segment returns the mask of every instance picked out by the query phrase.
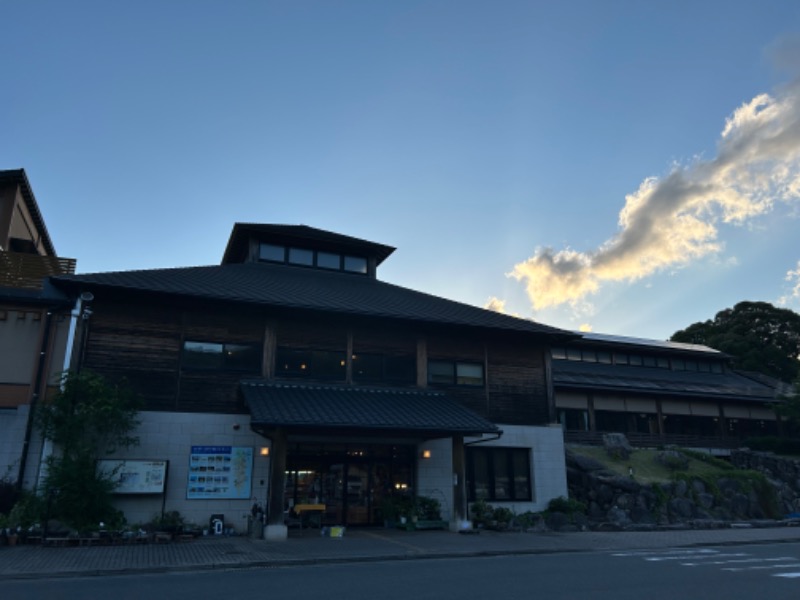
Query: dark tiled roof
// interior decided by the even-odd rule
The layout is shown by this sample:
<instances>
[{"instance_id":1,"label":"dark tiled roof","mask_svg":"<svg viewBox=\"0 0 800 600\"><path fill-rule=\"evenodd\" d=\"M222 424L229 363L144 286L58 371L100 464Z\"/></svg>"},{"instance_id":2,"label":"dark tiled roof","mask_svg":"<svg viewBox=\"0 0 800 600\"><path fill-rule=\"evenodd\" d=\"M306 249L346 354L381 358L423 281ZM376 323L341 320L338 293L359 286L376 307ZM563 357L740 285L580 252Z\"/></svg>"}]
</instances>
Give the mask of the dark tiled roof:
<instances>
[{"instance_id":1,"label":"dark tiled roof","mask_svg":"<svg viewBox=\"0 0 800 600\"><path fill-rule=\"evenodd\" d=\"M721 357L726 357L724 353L703 345L657 340L588 332L581 332L582 339L580 345L590 345L594 347L604 346L607 350L626 349L651 349L662 353L672 351L679 353L696 353Z\"/></svg>"},{"instance_id":2,"label":"dark tiled roof","mask_svg":"<svg viewBox=\"0 0 800 600\"><path fill-rule=\"evenodd\" d=\"M674 371L667 369L613 365L564 360L553 360L553 380L555 389L588 389L646 394L727 399L735 399L771 402L775 400L773 389L733 372L713 373L685 371Z\"/></svg>"},{"instance_id":3,"label":"dark tiled roof","mask_svg":"<svg viewBox=\"0 0 800 600\"><path fill-rule=\"evenodd\" d=\"M400 432L477 434L500 432L495 425L440 393L413 389L381 388L293 383L278 383L261 380L245 380L240 383L240 389L252 416L252 425L257 427L321 428L342 430L365 429Z\"/></svg>"},{"instance_id":4,"label":"dark tiled roof","mask_svg":"<svg viewBox=\"0 0 800 600\"><path fill-rule=\"evenodd\" d=\"M215 266L85 274L55 277L51 280L59 287L72 288L75 292L91 288L99 298L98 287L114 288L118 290L168 294L192 298L246 303L268 307L280 307L419 322L465 326L537 334L573 336L568 332L531 321L509 316L394 285L361 275L266 263L246 263Z\"/></svg>"}]
</instances>

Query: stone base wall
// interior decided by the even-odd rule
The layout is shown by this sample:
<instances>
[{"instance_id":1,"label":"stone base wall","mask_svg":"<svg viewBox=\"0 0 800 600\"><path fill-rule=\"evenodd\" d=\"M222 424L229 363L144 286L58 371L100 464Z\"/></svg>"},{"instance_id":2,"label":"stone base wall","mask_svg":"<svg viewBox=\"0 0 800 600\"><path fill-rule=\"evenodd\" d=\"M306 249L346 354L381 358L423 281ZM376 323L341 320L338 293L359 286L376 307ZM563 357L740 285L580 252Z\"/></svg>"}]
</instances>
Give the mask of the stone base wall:
<instances>
[{"instance_id":1,"label":"stone base wall","mask_svg":"<svg viewBox=\"0 0 800 600\"><path fill-rule=\"evenodd\" d=\"M567 452L567 474L570 498L585 503L587 510L586 515L574 515L569 525L580 528L604 527L629 529L674 526L688 526L701 527L728 526L731 522L787 518L800 511L800 466L797 462L765 454L738 451L733 453L730 461L738 468L759 471L765 475L770 489L758 489L732 472L731 476L708 481L685 472L676 481L650 485L642 485L632 477L622 476L607 470L597 461Z\"/></svg>"}]
</instances>

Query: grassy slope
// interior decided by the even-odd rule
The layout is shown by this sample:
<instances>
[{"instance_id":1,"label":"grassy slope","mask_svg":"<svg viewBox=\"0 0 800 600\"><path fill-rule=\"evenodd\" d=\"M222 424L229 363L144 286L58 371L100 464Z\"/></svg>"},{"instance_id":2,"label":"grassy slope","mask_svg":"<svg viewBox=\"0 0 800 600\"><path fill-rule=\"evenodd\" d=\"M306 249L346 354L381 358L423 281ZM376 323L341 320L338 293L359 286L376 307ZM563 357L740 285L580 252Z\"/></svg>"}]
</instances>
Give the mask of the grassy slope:
<instances>
[{"instance_id":1,"label":"grassy slope","mask_svg":"<svg viewBox=\"0 0 800 600\"><path fill-rule=\"evenodd\" d=\"M647 484L657 482L666 482L672 479L675 472L654 461L658 451L645 449L634 449L629 460L620 460L609 457L603 447L568 445L568 449L574 453L592 458L605 465L607 469L624 476L629 476L629 468L633 467L633 474L636 481L642 484ZM730 472L731 466L725 467L723 461L717 461L712 458L708 461L703 461L690 457L688 470L679 472L688 475L695 475L701 478L714 478L724 476Z\"/></svg>"}]
</instances>

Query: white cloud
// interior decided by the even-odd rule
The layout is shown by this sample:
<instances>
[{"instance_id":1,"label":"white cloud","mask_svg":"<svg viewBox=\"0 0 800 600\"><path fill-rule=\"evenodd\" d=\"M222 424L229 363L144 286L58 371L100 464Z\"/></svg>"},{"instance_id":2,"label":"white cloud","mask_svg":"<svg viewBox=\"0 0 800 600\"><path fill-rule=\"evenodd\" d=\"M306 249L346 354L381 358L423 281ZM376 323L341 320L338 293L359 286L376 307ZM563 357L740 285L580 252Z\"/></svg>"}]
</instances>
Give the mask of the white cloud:
<instances>
[{"instance_id":1,"label":"white cloud","mask_svg":"<svg viewBox=\"0 0 800 600\"><path fill-rule=\"evenodd\" d=\"M499 299L496 297L491 297L484 306L485 309L493 311L500 313L506 313L505 307L506 301Z\"/></svg>"},{"instance_id":2,"label":"white cloud","mask_svg":"<svg viewBox=\"0 0 800 600\"><path fill-rule=\"evenodd\" d=\"M665 270L675 270L703 257L720 253L725 245L718 239L720 223L740 225L773 209L776 202L795 203L800 197L800 84L783 88L774 96L762 94L741 106L727 119L720 138L716 157L710 160L697 159L685 166L677 166L664 178L646 178L636 191L628 195L620 212L618 232L595 250L586 252L568 249L537 248L532 257L514 266L510 276L524 282L528 296L535 310L567 303L574 309L610 282L633 282Z\"/></svg>"},{"instance_id":3,"label":"white cloud","mask_svg":"<svg viewBox=\"0 0 800 600\"><path fill-rule=\"evenodd\" d=\"M794 302L800 302L800 260L798 260L796 269L788 271L784 280L789 283L790 289L787 294L779 298L778 303L779 305L784 306Z\"/></svg>"}]
</instances>

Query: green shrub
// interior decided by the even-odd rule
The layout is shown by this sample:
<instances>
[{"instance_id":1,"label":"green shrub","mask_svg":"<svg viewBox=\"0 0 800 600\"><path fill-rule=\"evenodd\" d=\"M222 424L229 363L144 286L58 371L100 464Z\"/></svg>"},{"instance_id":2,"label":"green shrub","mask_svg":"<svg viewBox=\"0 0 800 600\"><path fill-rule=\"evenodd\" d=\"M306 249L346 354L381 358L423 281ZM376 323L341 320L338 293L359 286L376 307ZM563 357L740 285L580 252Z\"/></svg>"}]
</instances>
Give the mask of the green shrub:
<instances>
[{"instance_id":1,"label":"green shrub","mask_svg":"<svg viewBox=\"0 0 800 600\"><path fill-rule=\"evenodd\" d=\"M492 517L495 508L482 499L473 503L470 508L470 514L473 521L478 525L485 525Z\"/></svg>"},{"instance_id":2,"label":"green shrub","mask_svg":"<svg viewBox=\"0 0 800 600\"><path fill-rule=\"evenodd\" d=\"M566 498L562 496L562 497L552 499L548 504L547 510L550 512L559 512L571 515L575 513L586 513L586 506L583 502L570 498Z\"/></svg>"},{"instance_id":3,"label":"green shrub","mask_svg":"<svg viewBox=\"0 0 800 600\"><path fill-rule=\"evenodd\" d=\"M496 521L499 524L507 525L512 521L514 517L514 513L510 508L504 507L496 507L492 512L492 520Z\"/></svg>"},{"instance_id":4,"label":"green shrub","mask_svg":"<svg viewBox=\"0 0 800 600\"><path fill-rule=\"evenodd\" d=\"M753 450L767 452L771 452L782 455L800 455L800 439L794 437L790 438L773 436L765 436L761 437L755 437L746 439L743 444L747 447Z\"/></svg>"},{"instance_id":5,"label":"green shrub","mask_svg":"<svg viewBox=\"0 0 800 600\"><path fill-rule=\"evenodd\" d=\"M6 476L0 479L0 513L8 514L19 498L20 493L17 487L10 477Z\"/></svg>"},{"instance_id":6,"label":"green shrub","mask_svg":"<svg viewBox=\"0 0 800 600\"><path fill-rule=\"evenodd\" d=\"M418 518L424 520L432 520L436 521L441 520L441 505L438 499L422 496L416 498L416 510Z\"/></svg>"}]
</instances>

